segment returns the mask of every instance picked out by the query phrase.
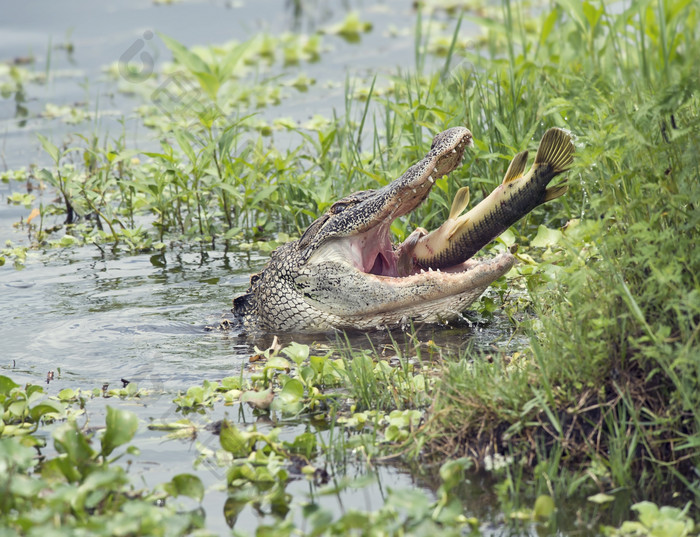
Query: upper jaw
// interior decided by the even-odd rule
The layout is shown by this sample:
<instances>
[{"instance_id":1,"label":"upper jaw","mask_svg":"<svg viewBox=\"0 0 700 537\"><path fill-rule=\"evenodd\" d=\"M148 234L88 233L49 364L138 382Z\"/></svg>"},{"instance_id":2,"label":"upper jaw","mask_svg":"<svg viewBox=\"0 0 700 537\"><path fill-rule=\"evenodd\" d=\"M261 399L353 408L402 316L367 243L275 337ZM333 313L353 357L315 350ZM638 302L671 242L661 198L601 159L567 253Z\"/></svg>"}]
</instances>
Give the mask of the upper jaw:
<instances>
[{"instance_id":1,"label":"upper jaw","mask_svg":"<svg viewBox=\"0 0 700 537\"><path fill-rule=\"evenodd\" d=\"M391 277L400 277L416 274L414 270L407 271L401 264L413 236L427 233L419 227L401 246L392 245L390 226L395 219L416 209L427 197L436 179L450 173L460 165L467 147L474 147L472 133L464 127L454 127L438 134L434 139L430 152L420 161L411 167L401 176L348 209L331 216L318 235L316 245L318 251L313 253L309 261L315 263L328 258L328 249L333 250L358 270L365 273ZM358 215L371 215L359 219ZM460 267L455 267L453 272L459 271ZM357 221L353 227L353 220Z\"/></svg>"},{"instance_id":2,"label":"upper jaw","mask_svg":"<svg viewBox=\"0 0 700 537\"><path fill-rule=\"evenodd\" d=\"M318 248L327 241L361 235L381 226L390 226L393 220L414 210L426 199L436 180L454 170L461 163L466 147L474 146L471 132L463 127L454 127L435 136L431 149L425 157L411 167L400 177L376 191L359 193L364 194L358 202L336 214L326 214L314 234L312 249Z\"/></svg>"}]
</instances>

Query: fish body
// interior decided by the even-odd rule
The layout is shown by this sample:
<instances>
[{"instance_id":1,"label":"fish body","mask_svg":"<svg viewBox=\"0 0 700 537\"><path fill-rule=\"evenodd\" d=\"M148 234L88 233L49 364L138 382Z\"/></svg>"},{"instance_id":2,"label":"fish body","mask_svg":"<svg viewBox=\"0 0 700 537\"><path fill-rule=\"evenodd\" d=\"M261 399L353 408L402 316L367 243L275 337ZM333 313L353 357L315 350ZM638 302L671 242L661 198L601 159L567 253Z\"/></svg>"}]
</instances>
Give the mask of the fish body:
<instances>
[{"instance_id":1,"label":"fish body","mask_svg":"<svg viewBox=\"0 0 700 537\"><path fill-rule=\"evenodd\" d=\"M411 255L413 268L438 269L453 267L469 259L487 244L539 205L563 195L568 187L563 183L553 187L547 187L553 178L567 170L573 161L574 145L570 133L558 128L551 128L546 132L541 141L532 166L527 173L523 173L527 164L528 152L524 151L514 157L501 184L487 197L465 214L460 216L469 199L468 190L460 189L453 203L449 219L439 228L419 238L413 237L410 247L404 249L403 256ZM405 258L403 264L408 264Z\"/></svg>"}]
</instances>

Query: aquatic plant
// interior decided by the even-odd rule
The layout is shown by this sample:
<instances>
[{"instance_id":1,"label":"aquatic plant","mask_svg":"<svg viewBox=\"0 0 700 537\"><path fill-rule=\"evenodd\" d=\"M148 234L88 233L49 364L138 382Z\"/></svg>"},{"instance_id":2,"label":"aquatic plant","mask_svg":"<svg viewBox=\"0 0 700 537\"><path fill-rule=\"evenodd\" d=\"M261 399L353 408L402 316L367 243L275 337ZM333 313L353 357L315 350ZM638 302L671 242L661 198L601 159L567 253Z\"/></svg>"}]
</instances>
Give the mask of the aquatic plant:
<instances>
[{"instance_id":1,"label":"aquatic plant","mask_svg":"<svg viewBox=\"0 0 700 537\"><path fill-rule=\"evenodd\" d=\"M0 457L0 522L6 535L20 535L28 532L88 532L93 535L113 535L117 533L160 535L185 535L202 526L203 521L197 510L180 512L175 505L164 506L165 499L184 495L201 502L204 492L201 481L194 475L182 474L163 484L160 490L134 490L124 467L114 463L126 454L134 455L138 451L132 446L120 449L131 441L138 426L136 414L107 406L103 433L98 436L82 430L75 419L77 414L69 409L72 404L60 398L46 399L42 387L30 384L22 388L6 376L0 376ZM52 431L54 455L39 457L35 448L43 449L45 442L42 436L34 435L40 421L46 422L58 419L66 420ZM99 447L92 445L99 439Z\"/></svg>"}]
</instances>

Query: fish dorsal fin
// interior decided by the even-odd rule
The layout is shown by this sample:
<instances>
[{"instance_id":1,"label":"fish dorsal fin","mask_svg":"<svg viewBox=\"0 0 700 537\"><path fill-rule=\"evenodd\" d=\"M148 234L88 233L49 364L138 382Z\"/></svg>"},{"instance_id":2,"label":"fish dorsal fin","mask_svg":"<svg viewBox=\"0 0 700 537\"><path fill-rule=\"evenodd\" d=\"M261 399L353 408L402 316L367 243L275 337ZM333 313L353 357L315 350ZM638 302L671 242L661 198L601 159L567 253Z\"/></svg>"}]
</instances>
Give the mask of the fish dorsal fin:
<instances>
[{"instance_id":1,"label":"fish dorsal fin","mask_svg":"<svg viewBox=\"0 0 700 537\"><path fill-rule=\"evenodd\" d=\"M503 180L503 184L504 184L522 177L525 167L527 163L528 155L528 151L524 151L519 153L514 157L509 166Z\"/></svg>"},{"instance_id":2,"label":"fish dorsal fin","mask_svg":"<svg viewBox=\"0 0 700 537\"><path fill-rule=\"evenodd\" d=\"M450 212L449 219L456 219L464 210L467 206L469 202L470 198L470 194L469 187L466 186L459 189L456 194L453 201Z\"/></svg>"}]
</instances>

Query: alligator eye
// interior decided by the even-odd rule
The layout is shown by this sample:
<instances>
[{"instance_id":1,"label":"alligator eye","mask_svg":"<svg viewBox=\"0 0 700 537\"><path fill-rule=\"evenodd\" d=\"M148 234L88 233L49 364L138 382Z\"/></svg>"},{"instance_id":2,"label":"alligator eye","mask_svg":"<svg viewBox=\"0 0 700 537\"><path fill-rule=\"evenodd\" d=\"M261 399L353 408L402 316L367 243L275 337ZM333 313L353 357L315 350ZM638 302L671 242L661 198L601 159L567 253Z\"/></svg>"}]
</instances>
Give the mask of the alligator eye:
<instances>
[{"instance_id":1,"label":"alligator eye","mask_svg":"<svg viewBox=\"0 0 700 537\"><path fill-rule=\"evenodd\" d=\"M358 204L360 200L358 199L349 199L345 200L341 200L333 204L328 211L329 214L334 215L342 212L348 208L354 206Z\"/></svg>"},{"instance_id":2,"label":"alligator eye","mask_svg":"<svg viewBox=\"0 0 700 537\"><path fill-rule=\"evenodd\" d=\"M335 203L330 207L329 212L331 214L337 214L345 210L349 205L349 203L340 201Z\"/></svg>"}]
</instances>

